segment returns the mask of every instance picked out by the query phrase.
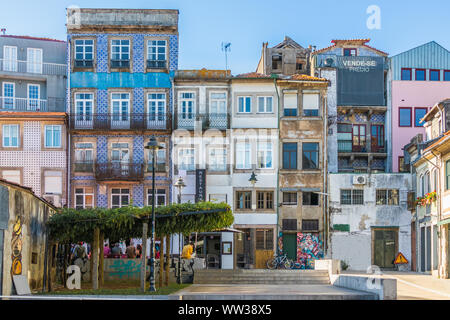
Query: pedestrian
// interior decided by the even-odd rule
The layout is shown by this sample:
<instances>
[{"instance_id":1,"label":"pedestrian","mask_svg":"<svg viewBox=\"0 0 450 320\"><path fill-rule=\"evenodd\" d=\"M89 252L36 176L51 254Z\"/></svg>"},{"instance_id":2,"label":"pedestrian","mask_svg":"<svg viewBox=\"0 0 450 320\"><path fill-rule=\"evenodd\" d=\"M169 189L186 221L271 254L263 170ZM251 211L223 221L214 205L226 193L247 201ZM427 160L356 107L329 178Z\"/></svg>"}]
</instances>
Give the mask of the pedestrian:
<instances>
[{"instance_id":1,"label":"pedestrian","mask_svg":"<svg viewBox=\"0 0 450 320\"><path fill-rule=\"evenodd\" d=\"M136 258L140 259L141 258L142 250L142 246L139 244L138 243L136 250Z\"/></svg>"},{"instance_id":2,"label":"pedestrian","mask_svg":"<svg viewBox=\"0 0 450 320\"><path fill-rule=\"evenodd\" d=\"M106 258L108 258L110 256L111 252L111 250L108 244L109 243L105 243L103 250L104 256Z\"/></svg>"},{"instance_id":3,"label":"pedestrian","mask_svg":"<svg viewBox=\"0 0 450 320\"><path fill-rule=\"evenodd\" d=\"M182 252L182 258L189 259L193 258L192 257L193 250L193 246L192 242L190 242L184 246Z\"/></svg>"},{"instance_id":4,"label":"pedestrian","mask_svg":"<svg viewBox=\"0 0 450 320\"><path fill-rule=\"evenodd\" d=\"M112 253L113 258L120 258L121 252L120 248L118 243L115 243L112 248L111 251L111 255Z\"/></svg>"},{"instance_id":5,"label":"pedestrian","mask_svg":"<svg viewBox=\"0 0 450 320\"><path fill-rule=\"evenodd\" d=\"M127 240L126 243L127 247L126 248L126 254L127 258L132 259L136 258L136 248L135 248L133 243L129 240Z\"/></svg>"}]
</instances>

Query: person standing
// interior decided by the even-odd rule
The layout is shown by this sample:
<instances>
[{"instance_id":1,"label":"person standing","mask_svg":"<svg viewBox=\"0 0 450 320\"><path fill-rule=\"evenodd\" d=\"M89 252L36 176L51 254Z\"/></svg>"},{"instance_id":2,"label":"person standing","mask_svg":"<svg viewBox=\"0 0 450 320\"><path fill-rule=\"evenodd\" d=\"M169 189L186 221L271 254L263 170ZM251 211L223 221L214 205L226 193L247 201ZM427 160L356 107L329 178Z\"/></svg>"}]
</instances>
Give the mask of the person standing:
<instances>
[{"instance_id":1,"label":"person standing","mask_svg":"<svg viewBox=\"0 0 450 320\"><path fill-rule=\"evenodd\" d=\"M136 258L136 249L133 244L133 243L128 240L127 239L126 246L127 244L126 251L127 258L132 259Z\"/></svg>"}]
</instances>

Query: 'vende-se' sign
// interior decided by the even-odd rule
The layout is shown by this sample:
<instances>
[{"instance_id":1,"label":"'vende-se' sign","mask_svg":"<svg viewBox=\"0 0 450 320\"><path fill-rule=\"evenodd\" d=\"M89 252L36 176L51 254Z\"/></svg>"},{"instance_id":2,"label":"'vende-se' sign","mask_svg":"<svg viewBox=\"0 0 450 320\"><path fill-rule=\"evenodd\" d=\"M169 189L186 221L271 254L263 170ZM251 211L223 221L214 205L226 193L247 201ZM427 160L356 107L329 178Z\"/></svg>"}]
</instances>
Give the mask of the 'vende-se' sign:
<instances>
[{"instance_id":1,"label":"'vende-se' sign","mask_svg":"<svg viewBox=\"0 0 450 320\"><path fill-rule=\"evenodd\" d=\"M345 69L352 72L368 72L372 71L376 69L383 69L383 62L382 58L376 57L338 57L338 68Z\"/></svg>"}]
</instances>

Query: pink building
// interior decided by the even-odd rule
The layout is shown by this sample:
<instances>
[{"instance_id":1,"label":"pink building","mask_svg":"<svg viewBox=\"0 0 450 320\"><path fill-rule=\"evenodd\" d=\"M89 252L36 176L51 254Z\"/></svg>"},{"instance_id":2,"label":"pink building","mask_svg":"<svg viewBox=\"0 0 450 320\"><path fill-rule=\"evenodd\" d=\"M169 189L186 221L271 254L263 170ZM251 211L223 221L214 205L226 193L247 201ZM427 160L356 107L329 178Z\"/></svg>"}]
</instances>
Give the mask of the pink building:
<instances>
[{"instance_id":1,"label":"pink building","mask_svg":"<svg viewBox=\"0 0 450 320\"><path fill-rule=\"evenodd\" d=\"M450 97L450 52L435 42L433 41L426 44L399 54L391 58L391 67L390 104L392 124L392 172L403 172L402 166L403 160L403 147L410 142L411 138L418 134L423 134L425 139L425 130L420 122L422 118L437 102Z\"/></svg>"}]
</instances>

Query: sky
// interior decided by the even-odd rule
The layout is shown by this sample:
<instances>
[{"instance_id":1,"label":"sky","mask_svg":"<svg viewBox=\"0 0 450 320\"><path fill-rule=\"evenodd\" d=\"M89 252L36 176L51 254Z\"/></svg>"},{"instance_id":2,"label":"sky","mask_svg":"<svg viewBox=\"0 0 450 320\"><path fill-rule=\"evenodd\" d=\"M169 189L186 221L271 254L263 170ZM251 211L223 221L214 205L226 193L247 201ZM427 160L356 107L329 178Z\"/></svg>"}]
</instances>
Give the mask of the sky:
<instances>
[{"instance_id":1,"label":"sky","mask_svg":"<svg viewBox=\"0 0 450 320\"><path fill-rule=\"evenodd\" d=\"M255 71L261 54L262 42L268 42L270 47L282 42L287 35L304 47L314 45L319 49L329 46L332 39L371 38L369 45L392 55L405 51L433 40L450 50L450 20L448 16L450 9L450 0L338 0L322 0L318 1L302 0L127 0L0 0L6 3L0 12L0 28L7 28L6 34L45 37L66 40L66 8L74 5L83 8L122 8L179 9L179 69L225 69L225 56L221 48L222 42L231 42L231 50L228 54L228 65L233 75ZM365 11L372 5L376 5L380 10L380 29L368 29L366 22L372 16Z\"/></svg>"}]
</instances>

